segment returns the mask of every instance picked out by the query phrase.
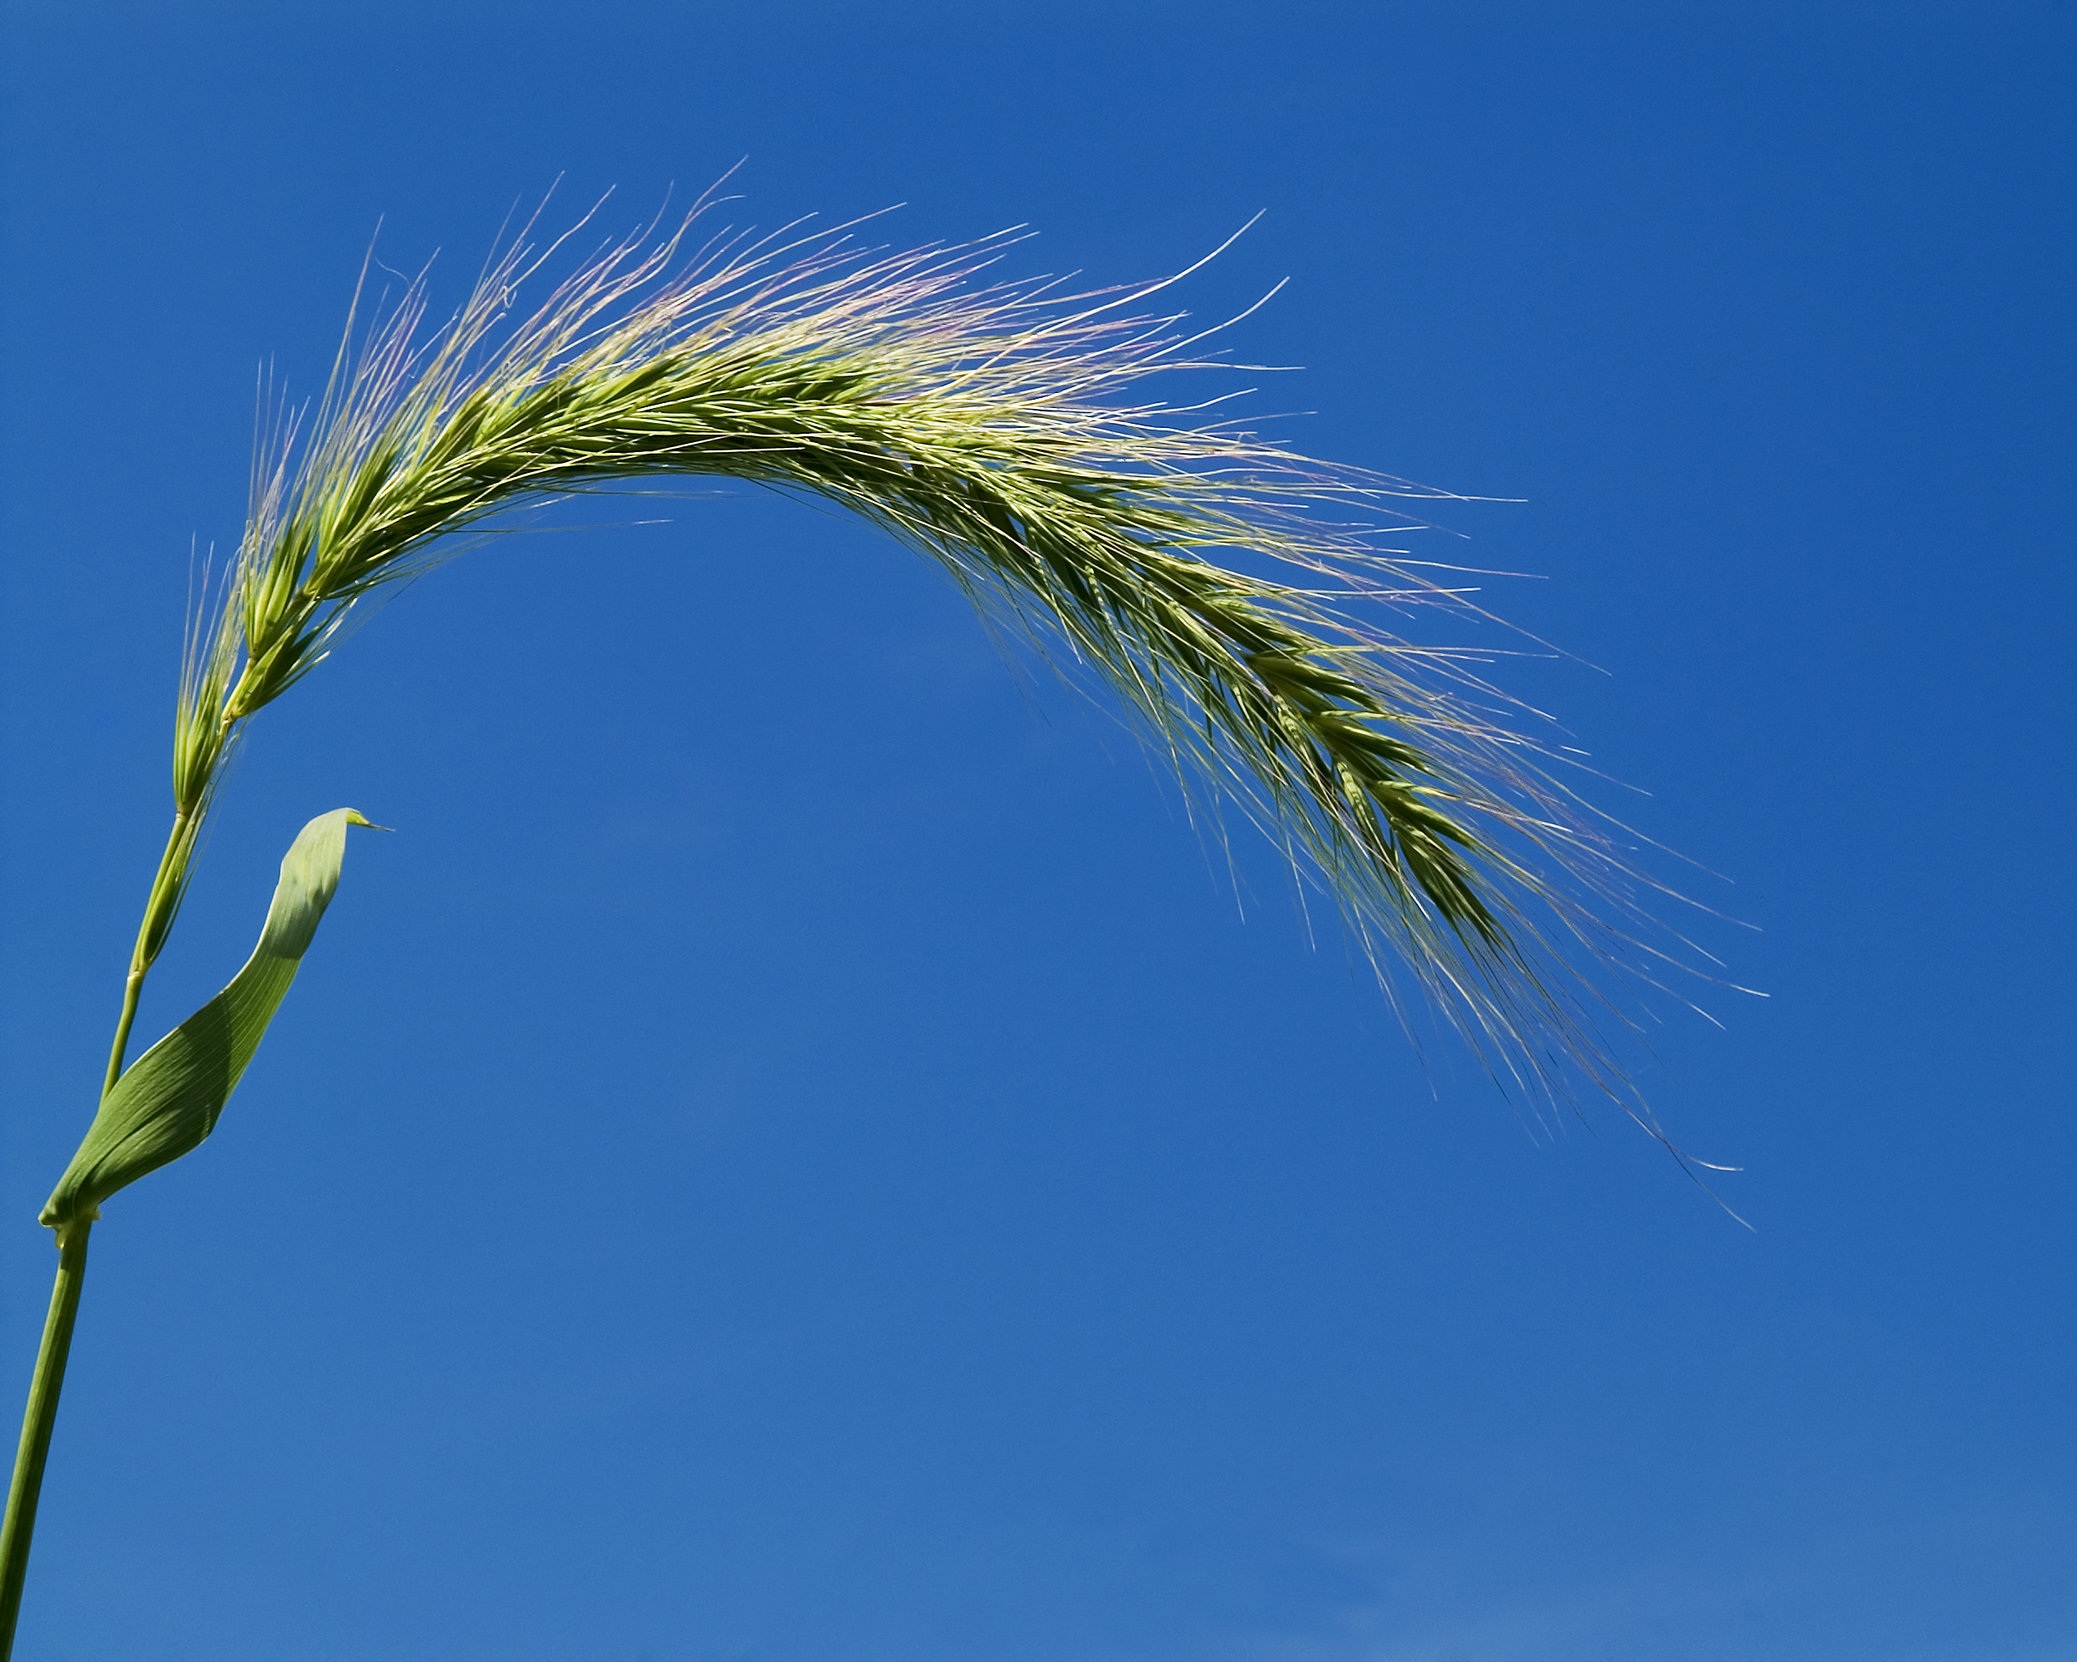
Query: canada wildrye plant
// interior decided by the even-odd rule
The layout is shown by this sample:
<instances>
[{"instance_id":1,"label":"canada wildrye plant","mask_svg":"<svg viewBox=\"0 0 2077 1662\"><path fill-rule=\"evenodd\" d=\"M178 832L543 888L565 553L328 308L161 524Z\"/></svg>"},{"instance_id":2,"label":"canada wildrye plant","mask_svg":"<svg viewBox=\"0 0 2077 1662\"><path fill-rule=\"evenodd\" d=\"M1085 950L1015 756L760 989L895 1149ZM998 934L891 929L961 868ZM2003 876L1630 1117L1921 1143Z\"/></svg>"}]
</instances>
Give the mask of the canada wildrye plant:
<instances>
[{"instance_id":1,"label":"canada wildrye plant","mask_svg":"<svg viewBox=\"0 0 2077 1662\"><path fill-rule=\"evenodd\" d=\"M1150 375L1197 366L1177 321L1133 312L1154 288L1075 295L987 278L1006 239L885 255L837 233L691 241L698 211L671 235L638 234L580 261L535 310L520 310L519 293L565 245L511 241L451 320L429 328L422 282L347 336L325 394L305 425L280 421L258 451L248 522L236 556L192 620L173 724L172 822L130 959L98 1113L43 1211L60 1256L0 1541L0 1662L11 1649L41 1481L93 1226L107 1197L207 1138L285 992L337 886L353 809L320 815L293 841L255 953L220 995L126 1066L138 995L175 922L213 799L247 723L322 662L365 599L454 551L454 534L526 504L645 475L728 475L850 507L939 564L984 611L1038 643L1063 672L1107 687L1205 801L1240 804L1339 905L1386 981L1447 1016L1509 1085L1535 1096L1606 1094L1649 1123L1592 1019L1604 1007L1581 969L1616 961L1648 974L1653 956L1612 828L1580 804L1464 656L1404 641L1383 622L1416 606L1470 609L1433 571L1381 550L1362 524L1407 487L1307 461L1275 443L1141 396Z\"/></svg>"}]
</instances>

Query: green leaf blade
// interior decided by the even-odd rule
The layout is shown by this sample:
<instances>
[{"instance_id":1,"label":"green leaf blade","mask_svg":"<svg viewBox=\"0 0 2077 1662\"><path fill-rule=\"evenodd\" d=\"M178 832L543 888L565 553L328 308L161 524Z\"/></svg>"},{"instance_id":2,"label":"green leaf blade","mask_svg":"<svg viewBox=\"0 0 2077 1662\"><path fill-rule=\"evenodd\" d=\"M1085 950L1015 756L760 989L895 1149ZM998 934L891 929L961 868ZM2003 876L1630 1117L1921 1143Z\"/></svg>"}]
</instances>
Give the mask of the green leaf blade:
<instances>
[{"instance_id":1,"label":"green leaf blade","mask_svg":"<svg viewBox=\"0 0 2077 1662\"><path fill-rule=\"evenodd\" d=\"M294 978L339 881L348 827L371 824L353 809L339 809L309 821L286 854L260 939L250 959L222 991L139 1058L104 1097L91 1127L39 1218L53 1228L94 1213L103 1199L190 1151L209 1136Z\"/></svg>"}]
</instances>

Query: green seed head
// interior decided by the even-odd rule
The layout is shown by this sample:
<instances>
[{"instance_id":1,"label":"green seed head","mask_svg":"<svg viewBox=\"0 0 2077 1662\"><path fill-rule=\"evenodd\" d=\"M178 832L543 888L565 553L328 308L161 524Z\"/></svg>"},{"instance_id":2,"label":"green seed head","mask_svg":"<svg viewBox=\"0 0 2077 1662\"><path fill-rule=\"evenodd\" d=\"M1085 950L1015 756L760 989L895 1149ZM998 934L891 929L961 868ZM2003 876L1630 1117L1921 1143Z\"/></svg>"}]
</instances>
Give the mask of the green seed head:
<instances>
[{"instance_id":1,"label":"green seed head","mask_svg":"<svg viewBox=\"0 0 2077 1662\"><path fill-rule=\"evenodd\" d=\"M1148 400L1151 378L1199 365L1175 319L1133 315L1146 291L1059 295L1052 286L989 281L1004 240L887 254L835 236L758 240L724 234L694 248L699 209L672 235L604 246L524 316L511 303L542 263L523 238L499 257L450 321L426 327L424 282L345 348L304 443L281 443L256 470L251 516L220 614L186 681L176 739L176 797L199 815L239 725L317 664L358 604L452 552L455 534L529 502L654 474L730 476L848 506L937 563L985 610L1037 642L1070 679L1093 679L1132 712L1193 792L1242 807L1336 900L1388 984L1402 977L1454 1022L1504 1080L1539 1094L1606 1091L1646 1118L1596 1024L1610 1009L1584 973L1593 964L1654 962L1615 828L1583 806L1462 655L1407 643L1382 622L1411 609L1472 610L1424 570L1379 547L1372 526L1414 491L1399 482L1310 462L1273 441Z\"/></svg>"}]
</instances>

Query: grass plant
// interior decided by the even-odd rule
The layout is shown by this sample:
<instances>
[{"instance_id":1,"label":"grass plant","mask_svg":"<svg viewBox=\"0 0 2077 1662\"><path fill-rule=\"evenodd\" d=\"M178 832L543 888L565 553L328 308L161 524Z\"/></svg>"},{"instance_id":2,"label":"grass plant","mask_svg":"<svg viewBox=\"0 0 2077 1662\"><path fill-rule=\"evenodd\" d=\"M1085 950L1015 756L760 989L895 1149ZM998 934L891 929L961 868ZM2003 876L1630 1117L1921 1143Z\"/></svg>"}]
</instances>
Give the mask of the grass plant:
<instances>
[{"instance_id":1,"label":"grass plant","mask_svg":"<svg viewBox=\"0 0 2077 1662\"><path fill-rule=\"evenodd\" d=\"M139 994L178 914L212 802L248 723L323 661L373 597L466 546L465 533L527 506L650 476L732 477L852 509L938 564L982 609L1130 715L1203 807L1236 806L1278 840L1305 881L1334 899L1400 1007L1440 1011L1508 1088L1539 1104L1598 1095L1657 1130L1605 1035L1624 1019L1599 970L1616 964L1649 978L1663 961L1619 828L1583 803L1533 715L1484 681L1481 656L1406 639L1398 622L1417 611L1478 615L1451 573L1380 545L1423 492L1388 478L1320 464L1194 407L1148 400L1149 378L1207 365L1202 336L1144 306L1165 284L1088 293L992 275L1013 235L891 254L862 245L857 229L706 234L713 204L574 257L571 233L538 246L531 224L503 243L456 314L431 326L423 278L385 305L358 296L324 397L300 420L271 415L256 453L249 518L237 553L191 620L174 721L171 824L126 973L98 1114L43 1213L61 1257L0 1540L0 1662L9 1654L91 1226L108 1196L207 1137L291 980L338 881L350 809L315 819L290 849L258 949L221 995L126 1067ZM531 312L517 300L556 263L570 268Z\"/></svg>"}]
</instances>

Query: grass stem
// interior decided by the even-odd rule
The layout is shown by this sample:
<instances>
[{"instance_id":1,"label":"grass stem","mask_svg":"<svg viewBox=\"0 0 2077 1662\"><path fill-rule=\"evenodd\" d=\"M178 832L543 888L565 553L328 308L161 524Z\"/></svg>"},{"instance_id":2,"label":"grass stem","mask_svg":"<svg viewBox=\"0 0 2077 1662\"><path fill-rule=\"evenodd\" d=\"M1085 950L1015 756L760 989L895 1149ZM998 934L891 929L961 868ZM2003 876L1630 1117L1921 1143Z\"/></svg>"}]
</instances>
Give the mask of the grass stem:
<instances>
[{"instance_id":1,"label":"grass stem","mask_svg":"<svg viewBox=\"0 0 2077 1662\"><path fill-rule=\"evenodd\" d=\"M112 1043L104 1081L103 1095L112 1090L123 1073L127 1046L145 979L163 944L185 890L198 824L197 814L184 808L178 812L153 881L126 978L122 1006Z\"/></svg>"},{"instance_id":2,"label":"grass stem","mask_svg":"<svg viewBox=\"0 0 2077 1662\"><path fill-rule=\"evenodd\" d=\"M123 1003L108 1062L103 1094L112 1089L123 1071L128 1038L136 1015L146 971L145 966L133 965L126 978Z\"/></svg>"},{"instance_id":3,"label":"grass stem","mask_svg":"<svg viewBox=\"0 0 2077 1662\"><path fill-rule=\"evenodd\" d=\"M0 1662L11 1657L42 1481L70 1347L85 1269L91 1219L83 1217L58 1231L59 1263L49 1310L36 1363L6 1507L4 1529L0 1529Z\"/></svg>"}]
</instances>

